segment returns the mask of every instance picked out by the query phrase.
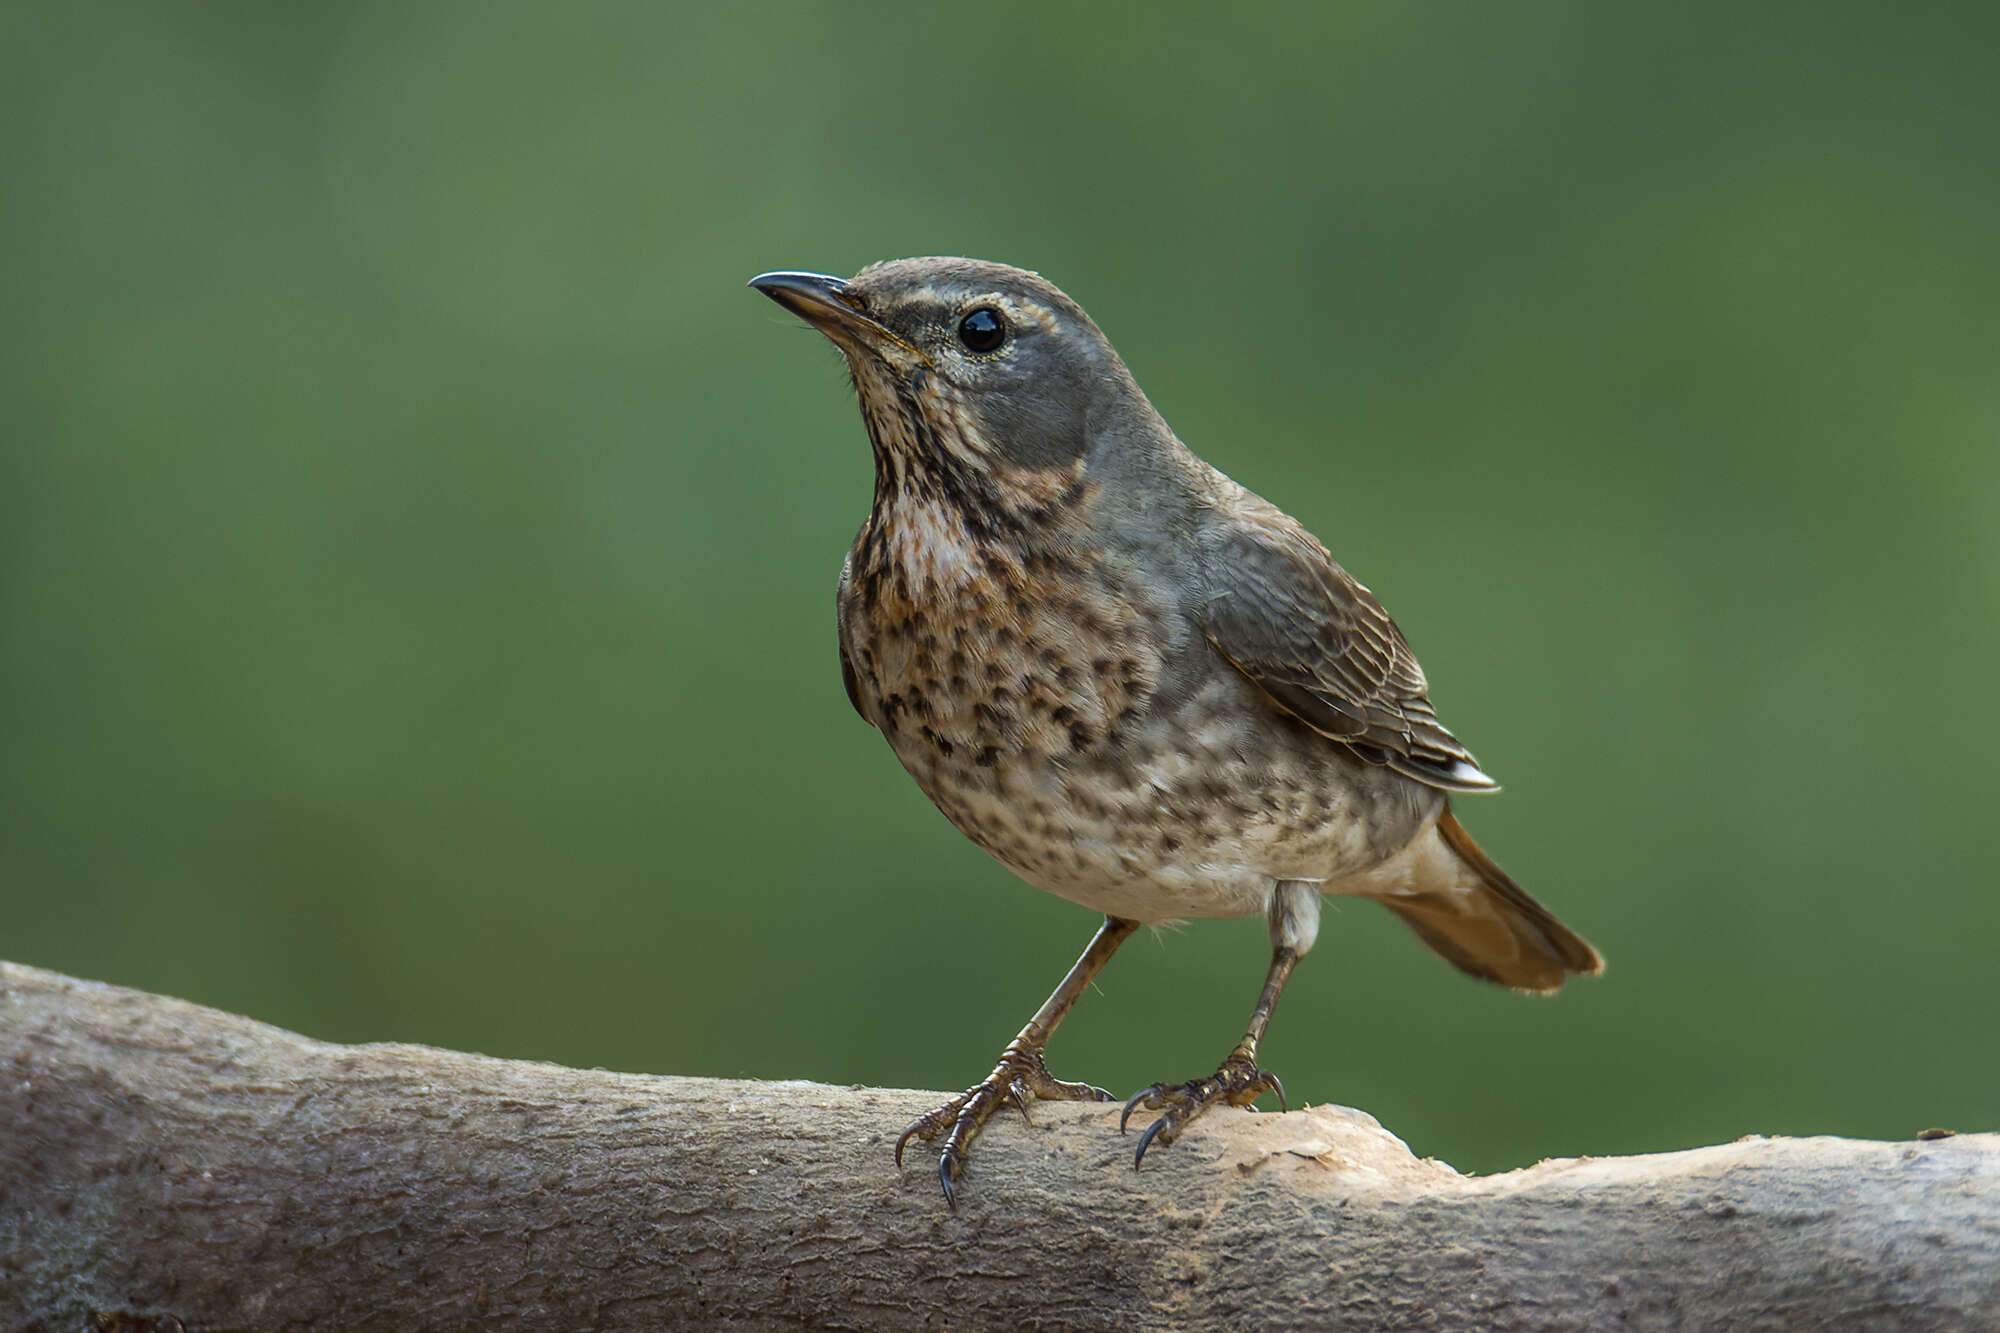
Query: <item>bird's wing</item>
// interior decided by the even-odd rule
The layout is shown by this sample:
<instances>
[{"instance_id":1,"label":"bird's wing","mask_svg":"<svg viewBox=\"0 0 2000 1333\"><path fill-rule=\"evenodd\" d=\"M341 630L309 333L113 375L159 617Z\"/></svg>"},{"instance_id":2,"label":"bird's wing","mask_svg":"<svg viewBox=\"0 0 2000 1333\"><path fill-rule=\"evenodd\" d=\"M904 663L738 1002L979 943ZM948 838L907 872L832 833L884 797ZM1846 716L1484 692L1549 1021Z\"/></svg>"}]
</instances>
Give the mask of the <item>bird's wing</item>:
<instances>
[{"instance_id":1,"label":"bird's wing","mask_svg":"<svg viewBox=\"0 0 2000 1333\"><path fill-rule=\"evenodd\" d=\"M1427 680L1402 634L1375 597L1339 565L1312 535L1288 516L1247 494L1254 503L1235 506L1206 532L1202 545L1204 600L1196 612L1214 648L1281 707L1324 736L1423 784L1452 791L1489 791L1498 786L1441 723L1427 697Z\"/></svg>"},{"instance_id":2,"label":"bird's wing","mask_svg":"<svg viewBox=\"0 0 2000 1333\"><path fill-rule=\"evenodd\" d=\"M846 596L851 574L851 556L843 562L837 586L836 603L836 622L839 659L843 686L852 706L864 721L874 725L863 706L849 648L845 611Z\"/></svg>"}]
</instances>

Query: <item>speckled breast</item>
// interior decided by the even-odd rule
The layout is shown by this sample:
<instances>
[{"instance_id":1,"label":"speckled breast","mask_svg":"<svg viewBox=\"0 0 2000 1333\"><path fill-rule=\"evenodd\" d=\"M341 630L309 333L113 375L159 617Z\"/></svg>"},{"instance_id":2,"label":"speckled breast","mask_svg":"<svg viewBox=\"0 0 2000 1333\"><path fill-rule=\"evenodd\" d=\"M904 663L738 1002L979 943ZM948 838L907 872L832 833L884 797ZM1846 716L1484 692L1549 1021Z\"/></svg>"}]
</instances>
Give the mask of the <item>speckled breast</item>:
<instances>
[{"instance_id":1,"label":"speckled breast","mask_svg":"<svg viewBox=\"0 0 2000 1333\"><path fill-rule=\"evenodd\" d=\"M1030 883L1103 912L1143 920L1261 913L1276 877L1321 879L1375 862L1393 848L1370 846L1359 807L1396 799L1395 788L1270 709L1235 672L1189 672L1189 660L1212 658L1175 607L1160 605L1107 554L1020 555L976 546L947 513L878 515L856 543L840 598L842 645L858 702L926 794L961 831Z\"/></svg>"}]
</instances>

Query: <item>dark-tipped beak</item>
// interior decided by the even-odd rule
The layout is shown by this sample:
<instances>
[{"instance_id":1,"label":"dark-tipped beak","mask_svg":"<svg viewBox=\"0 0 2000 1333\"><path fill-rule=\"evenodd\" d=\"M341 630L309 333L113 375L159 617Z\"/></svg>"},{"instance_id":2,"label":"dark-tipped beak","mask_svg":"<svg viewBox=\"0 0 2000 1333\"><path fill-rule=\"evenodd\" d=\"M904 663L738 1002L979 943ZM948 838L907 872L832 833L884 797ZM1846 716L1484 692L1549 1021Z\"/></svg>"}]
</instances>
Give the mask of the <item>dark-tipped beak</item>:
<instances>
[{"instance_id":1,"label":"dark-tipped beak","mask_svg":"<svg viewBox=\"0 0 2000 1333\"><path fill-rule=\"evenodd\" d=\"M893 346L920 356L914 348L851 303L843 294L848 284L841 278L808 272L778 271L760 274L748 283L848 350L870 349L879 354Z\"/></svg>"},{"instance_id":2,"label":"dark-tipped beak","mask_svg":"<svg viewBox=\"0 0 2000 1333\"><path fill-rule=\"evenodd\" d=\"M846 286L845 280L832 276L798 271L775 271L757 275L747 284L804 318L817 322L822 313L833 309L852 310L837 298Z\"/></svg>"}]
</instances>

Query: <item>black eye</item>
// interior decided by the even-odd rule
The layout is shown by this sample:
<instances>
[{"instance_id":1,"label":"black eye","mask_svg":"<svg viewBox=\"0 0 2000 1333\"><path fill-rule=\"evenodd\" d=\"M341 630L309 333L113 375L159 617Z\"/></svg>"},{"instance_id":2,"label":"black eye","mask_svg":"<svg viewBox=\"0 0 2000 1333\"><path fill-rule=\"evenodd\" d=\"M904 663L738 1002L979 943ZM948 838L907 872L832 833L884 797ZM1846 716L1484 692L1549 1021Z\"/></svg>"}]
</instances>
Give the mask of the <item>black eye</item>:
<instances>
[{"instance_id":1,"label":"black eye","mask_svg":"<svg viewBox=\"0 0 2000 1333\"><path fill-rule=\"evenodd\" d=\"M958 325L958 338L964 347L973 353L989 353L1000 347L1006 338L1007 327L998 311L990 307L982 307L967 314Z\"/></svg>"}]
</instances>

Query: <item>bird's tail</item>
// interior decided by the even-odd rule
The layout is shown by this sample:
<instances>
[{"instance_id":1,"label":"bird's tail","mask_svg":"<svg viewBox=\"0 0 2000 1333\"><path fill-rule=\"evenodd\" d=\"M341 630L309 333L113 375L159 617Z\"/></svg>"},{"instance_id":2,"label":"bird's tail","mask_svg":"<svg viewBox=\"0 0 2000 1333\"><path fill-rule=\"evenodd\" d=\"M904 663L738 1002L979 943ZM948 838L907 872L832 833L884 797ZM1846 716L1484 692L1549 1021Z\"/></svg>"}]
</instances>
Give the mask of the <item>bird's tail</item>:
<instances>
[{"instance_id":1,"label":"bird's tail","mask_svg":"<svg viewBox=\"0 0 2000 1333\"><path fill-rule=\"evenodd\" d=\"M1597 952L1515 883L1476 844L1447 808L1437 819L1434 834L1449 851L1458 876L1449 887L1379 895L1378 900L1395 912L1422 942L1465 973L1522 991L1548 993L1559 989L1569 973L1598 974L1604 965Z\"/></svg>"}]
</instances>

